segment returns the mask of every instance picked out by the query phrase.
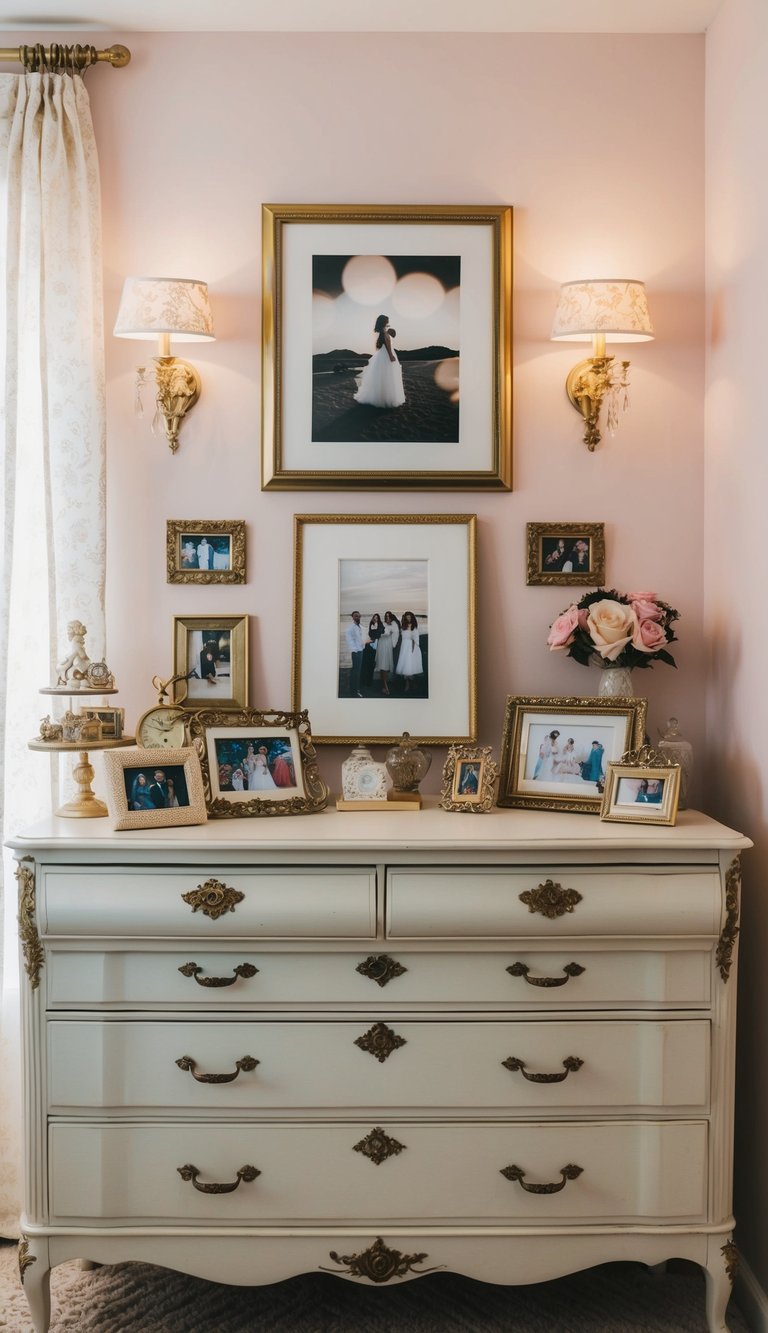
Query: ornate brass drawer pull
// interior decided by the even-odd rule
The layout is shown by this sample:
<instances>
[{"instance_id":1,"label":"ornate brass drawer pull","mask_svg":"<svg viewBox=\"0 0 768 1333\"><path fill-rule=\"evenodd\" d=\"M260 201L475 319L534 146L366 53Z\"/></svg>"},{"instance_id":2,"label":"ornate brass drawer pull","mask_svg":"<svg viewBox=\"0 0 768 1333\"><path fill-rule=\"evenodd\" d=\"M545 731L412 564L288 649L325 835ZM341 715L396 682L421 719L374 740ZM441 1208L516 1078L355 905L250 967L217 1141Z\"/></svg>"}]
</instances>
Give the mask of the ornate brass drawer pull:
<instances>
[{"instance_id":1,"label":"ornate brass drawer pull","mask_svg":"<svg viewBox=\"0 0 768 1333\"><path fill-rule=\"evenodd\" d=\"M528 966L520 961L506 968L507 972L514 977L523 977L529 985L547 988L564 986L571 978L579 976L585 972L585 968L573 961L563 967L564 976L560 978L545 977L537 978L529 975L530 970Z\"/></svg>"},{"instance_id":2,"label":"ornate brass drawer pull","mask_svg":"<svg viewBox=\"0 0 768 1333\"><path fill-rule=\"evenodd\" d=\"M573 1164L569 1164L560 1169L561 1181L557 1183L535 1184L527 1184L524 1179L525 1173L519 1166L511 1165L502 1169L500 1173L505 1176L508 1180L518 1182L526 1192L541 1195L547 1195L559 1192L565 1187L566 1182L574 1180L583 1173L583 1168Z\"/></svg>"},{"instance_id":3,"label":"ornate brass drawer pull","mask_svg":"<svg viewBox=\"0 0 768 1333\"><path fill-rule=\"evenodd\" d=\"M570 1056L562 1061L564 1072L560 1073L529 1073L526 1068L525 1063L516 1057L509 1057L501 1062L503 1066L511 1072L520 1072L527 1081L539 1084L551 1084L563 1082L567 1078L569 1073L578 1071L582 1067L584 1062L579 1058Z\"/></svg>"},{"instance_id":4,"label":"ornate brass drawer pull","mask_svg":"<svg viewBox=\"0 0 768 1333\"><path fill-rule=\"evenodd\" d=\"M406 1044L406 1039L399 1035L392 1029L382 1022L376 1022L363 1036L356 1039L354 1044L364 1051L374 1056L380 1063L384 1063L392 1053L395 1050Z\"/></svg>"},{"instance_id":5,"label":"ornate brass drawer pull","mask_svg":"<svg viewBox=\"0 0 768 1333\"><path fill-rule=\"evenodd\" d=\"M386 954L370 955L355 968L357 972L376 982L382 988L387 985L389 981L405 973L408 969Z\"/></svg>"},{"instance_id":6,"label":"ornate brass drawer pull","mask_svg":"<svg viewBox=\"0 0 768 1333\"><path fill-rule=\"evenodd\" d=\"M520 900L527 905L530 913L539 913L552 920L556 919L568 913L573 913L577 904L582 901L582 896L578 891L571 889L564 889L562 885L555 882L550 878L533 890L528 890L519 894Z\"/></svg>"},{"instance_id":7,"label":"ornate brass drawer pull","mask_svg":"<svg viewBox=\"0 0 768 1333\"><path fill-rule=\"evenodd\" d=\"M222 1074L202 1074L197 1072L196 1062L190 1057L185 1055L174 1062L183 1072L190 1072L197 1082L207 1084L223 1084L232 1082L237 1078L240 1072L251 1072L259 1065L260 1061L250 1056L245 1056L235 1062L235 1072Z\"/></svg>"},{"instance_id":8,"label":"ornate brass drawer pull","mask_svg":"<svg viewBox=\"0 0 768 1333\"><path fill-rule=\"evenodd\" d=\"M382 1238L377 1238L373 1244L361 1252L347 1255L341 1255L332 1250L329 1256L334 1263L341 1266L333 1269L320 1266L321 1271L335 1273L344 1273L351 1276L363 1278L377 1284L388 1282L393 1278L404 1278L409 1272L420 1274L437 1271L446 1265L439 1265L432 1268L417 1268L415 1264L421 1264L428 1256L427 1252L407 1254L386 1246Z\"/></svg>"},{"instance_id":9,"label":"ornate brass drawer pull","mask_svg":"<svg viewBox=\"0 0 768 1333\"><path fill-rule=\"evenodd\" d=\"M237 904L243 901L245 894L215 879L209 879L194 890L181 894L182 900L192 907L193 912L200 910L210 919L215 920L226 913L234 911Z\"/></svg>"},{"instance_id":10,"label":"ornate brass drawer pull","mask_svg":"<svg viewBox=\"0 0 768 1333\"><path fill-rule=\"evenodd\" d=\"M236 966L231 977L203 977L199 975L203 969L191 960L177 969L186 977L194 978L198 985L208 988L219 988L233 985L238 978L248 979L256 975L259 969L247 962Z\"/></svg>"},{"instance_id":11,"label":"ornate brass drawer pull","mask_svg":"<svg viewBox=\"0 0 768 1333\"><path fill-rule=\"evenodd\" d=\"M198 1168L190 1163L176 1169L184 1181L191 1181L195 1189L206 1194L222 1194L232 1192L237 1189L241 1181L251 1183L261 1174L260 1170L250 1165L243 1166L237 1172L235 1181L230 1183L199 1183L197 1178L200 1173Z\"/></svg>"}]
</instances>

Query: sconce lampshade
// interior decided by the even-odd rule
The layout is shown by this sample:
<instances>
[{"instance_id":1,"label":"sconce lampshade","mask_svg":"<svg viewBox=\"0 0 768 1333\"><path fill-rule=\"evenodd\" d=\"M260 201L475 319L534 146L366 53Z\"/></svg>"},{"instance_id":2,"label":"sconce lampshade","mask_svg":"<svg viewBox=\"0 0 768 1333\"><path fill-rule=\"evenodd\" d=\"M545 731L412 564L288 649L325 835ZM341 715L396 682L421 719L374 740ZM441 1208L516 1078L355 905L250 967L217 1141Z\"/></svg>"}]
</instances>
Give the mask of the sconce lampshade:
<instances>
[{"instance_id":1,"label":"sconce lampshade","mask_svg":"<svg viewBox=\"0 0 768 1333\"><path fill-rule=\"evenodd\" d=\"M565 283L561 288L551 336L552 340L573 341L590 341L595 334L604 334L606 342L639 342L653 339L654 333L648 310L644 283L636 280L590 280Z\"/></svg>"},{"instance_id":2,"label":"sconce lampshade","mask_svg":"<svg viewBox=\"0 0 768 1333\"><path fill-rule=\"evenodd\" d=\"M196 280L140 277L126 277L114 330L116 337L152 340L164 334L171 335L176 342L211 341L215 338L206 282Z\"/></svg>"}]
</instances>

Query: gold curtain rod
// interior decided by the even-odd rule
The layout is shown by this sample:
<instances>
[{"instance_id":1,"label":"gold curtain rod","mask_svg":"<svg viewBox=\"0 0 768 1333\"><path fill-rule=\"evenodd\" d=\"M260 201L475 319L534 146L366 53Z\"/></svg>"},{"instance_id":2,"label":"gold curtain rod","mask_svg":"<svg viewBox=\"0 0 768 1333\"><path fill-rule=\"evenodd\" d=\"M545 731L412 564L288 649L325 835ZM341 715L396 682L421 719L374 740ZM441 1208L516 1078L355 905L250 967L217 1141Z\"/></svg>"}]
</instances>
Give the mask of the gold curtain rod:
<instances>
[{"instance_id":1,"label":"gold curtain rod","mask_svg":"<svg viewBox=\"0 0 768 1333\"><path fill-rule=\"evenodd\" d=\"M40 44L19 46L14 48L0 48L0 62L20 62L28 72L36 72L45 69L69 69L84 70L97 62L106 62L116 68L121 68L127 65L132 57L129 49L122 45L114 45L104 50L99 50L94 47L77 44L70 46L53 43L48 46Z\"/></svg>"}]
</instances>

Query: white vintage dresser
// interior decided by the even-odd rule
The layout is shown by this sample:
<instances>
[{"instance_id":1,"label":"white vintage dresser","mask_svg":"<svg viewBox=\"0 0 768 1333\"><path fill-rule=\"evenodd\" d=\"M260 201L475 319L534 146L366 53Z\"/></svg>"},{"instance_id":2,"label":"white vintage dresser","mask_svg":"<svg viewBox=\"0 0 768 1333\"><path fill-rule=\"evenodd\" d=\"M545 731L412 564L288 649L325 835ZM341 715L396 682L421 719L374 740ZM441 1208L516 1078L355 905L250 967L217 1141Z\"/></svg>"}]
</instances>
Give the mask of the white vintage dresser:
<instances>
[{"instance_id":1,"label":"white vintage dresser","mask_svg":"<svg viewBox=\"0 0 768 1333\"><path fill-rule=\"evenodd\" d=\"M144 1260L224 1282L255 1284L319 1269L365 1283L388 1283L444 1268L496 1283L531 1283L618 1258L657 1264L673 1256L694 1260L706 1271L708 1329L721 1333L733 1275L731 1188L733 1079L740 852L749 840L695 812L683 813L675 829L605 824L590 816L496 810L481 817L428 808L419 813L352 813L212 822L199 828L113 833L100 821L51 820L14 840L20 893L25 1071L26 1191L21 1268L37 1332L48 1329L50 1267L75 1256L97 1261Z\"/></svg>"}]
</instances>

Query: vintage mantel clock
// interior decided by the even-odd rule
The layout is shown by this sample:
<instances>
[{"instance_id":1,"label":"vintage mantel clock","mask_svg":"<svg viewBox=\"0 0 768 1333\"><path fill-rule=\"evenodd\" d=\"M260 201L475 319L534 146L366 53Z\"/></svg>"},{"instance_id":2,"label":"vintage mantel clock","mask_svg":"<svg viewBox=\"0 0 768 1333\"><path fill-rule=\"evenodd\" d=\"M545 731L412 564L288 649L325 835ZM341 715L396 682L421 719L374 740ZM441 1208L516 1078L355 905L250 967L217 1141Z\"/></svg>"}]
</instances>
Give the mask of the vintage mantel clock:
<instances>
[{"instance_id":1,"label":"vintage mantel clock","mask_svg":"<svg viewBox=\"0 0 768 1333\"><path fill-rule=\"evenodd\" d=\"M158 692L157 704L145 712L137 721L135 731L137 745L144 748L178 748L186 745L186 726L187 712L180 706L187 693L186 680L184 676L175 676L164 682L156 675L151 681Z\"/></svg>"}]
</instances>

